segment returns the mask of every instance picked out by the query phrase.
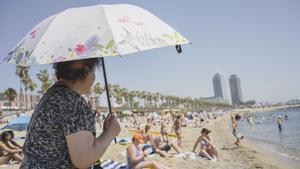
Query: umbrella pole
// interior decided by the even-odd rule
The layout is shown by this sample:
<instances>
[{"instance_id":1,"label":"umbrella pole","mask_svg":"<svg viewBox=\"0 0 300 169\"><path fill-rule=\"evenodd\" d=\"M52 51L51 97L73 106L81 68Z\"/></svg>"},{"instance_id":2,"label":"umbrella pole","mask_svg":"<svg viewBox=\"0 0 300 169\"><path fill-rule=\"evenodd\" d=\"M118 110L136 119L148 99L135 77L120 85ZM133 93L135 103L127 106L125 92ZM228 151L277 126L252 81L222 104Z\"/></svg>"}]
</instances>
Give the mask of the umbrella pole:
<instances>
[{"instance_id":1,"label":"umbrella pole","mask_svg":"<svg viewBox=\"0 0 300 169\"><path fill-rule=\"evenodd\" d=\"M103 73L105 85L106 92L108 104L109 112L111 116L112 114L112 110L110 98L109 91L108 83L107 80L106 71L104 59L105 58L101 57L101 61ZM114 142L117 143L116 138L114 138Z\"/></svg>"}]
</instances>

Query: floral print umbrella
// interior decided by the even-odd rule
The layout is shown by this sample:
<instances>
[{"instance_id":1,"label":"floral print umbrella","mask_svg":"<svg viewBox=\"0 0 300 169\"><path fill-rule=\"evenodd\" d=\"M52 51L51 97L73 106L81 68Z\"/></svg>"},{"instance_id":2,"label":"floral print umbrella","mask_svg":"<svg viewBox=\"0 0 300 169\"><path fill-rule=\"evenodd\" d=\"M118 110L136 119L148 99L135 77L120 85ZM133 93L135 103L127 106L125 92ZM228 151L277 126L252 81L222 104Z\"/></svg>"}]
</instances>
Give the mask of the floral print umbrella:
<instances>
[{"instance_id":1,"label":"floral print umbrella","mask_svg":"<svg viewBox=\"0 0 300 169\"><path fill-rule=\"evenodd\" d=\"M190 42L179 33L160 19L149 12L139 7L126 4L119 4L117 5L98 5L75 8L71 8L49 17L44 20L34 27L9 54L5 58L1 58L1 62L21 65L26 66L41 64L46 64L65 61L89 58L122 55L161 47L172 46L189 43Z\"/></svg>"}]
</instances>

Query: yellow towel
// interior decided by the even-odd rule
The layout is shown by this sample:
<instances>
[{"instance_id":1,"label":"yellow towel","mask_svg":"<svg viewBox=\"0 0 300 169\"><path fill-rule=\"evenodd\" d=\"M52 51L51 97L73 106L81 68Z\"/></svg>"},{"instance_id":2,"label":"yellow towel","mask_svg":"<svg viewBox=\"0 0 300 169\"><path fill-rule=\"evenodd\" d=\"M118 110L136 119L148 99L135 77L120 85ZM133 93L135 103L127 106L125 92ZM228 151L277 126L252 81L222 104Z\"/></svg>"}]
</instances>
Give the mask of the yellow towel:
<instances>
[{"instance_id":1,"label":"yellow towel","mask_svg":"<svg viewBox=\"0 0 300 169\"><path fill-rule=\"evenodd\" d=\"M160 132L158 131L150 131L151 134L160 135ZM176 134L174 133L168 133L168 136L171 137L176 137ZM129 130L127 131L137 133L142 131L140 130Z\"/></svg>"}]
</instances>

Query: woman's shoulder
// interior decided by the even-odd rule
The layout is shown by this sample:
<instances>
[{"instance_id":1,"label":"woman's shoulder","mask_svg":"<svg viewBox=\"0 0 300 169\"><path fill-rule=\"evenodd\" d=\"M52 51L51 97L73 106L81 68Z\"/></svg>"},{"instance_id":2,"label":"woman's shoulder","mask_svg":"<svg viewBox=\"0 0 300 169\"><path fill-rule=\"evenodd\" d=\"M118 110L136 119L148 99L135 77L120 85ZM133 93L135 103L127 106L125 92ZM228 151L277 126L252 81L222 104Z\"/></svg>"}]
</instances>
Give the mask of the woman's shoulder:
<instances>
[{"instance_id":1,"label":"woman's shoulder","mask_svg":"<svg viewBox=\"0 0 300 169\"><path fill-rule=\"evenodd\" d=\"M51 98L55 99L56 100L58 99L63 102L74 102L82 99L80 94L72 90L66 86L57 84L55 84L47 91L47 95Z\"/></svg>"}]
</instances>

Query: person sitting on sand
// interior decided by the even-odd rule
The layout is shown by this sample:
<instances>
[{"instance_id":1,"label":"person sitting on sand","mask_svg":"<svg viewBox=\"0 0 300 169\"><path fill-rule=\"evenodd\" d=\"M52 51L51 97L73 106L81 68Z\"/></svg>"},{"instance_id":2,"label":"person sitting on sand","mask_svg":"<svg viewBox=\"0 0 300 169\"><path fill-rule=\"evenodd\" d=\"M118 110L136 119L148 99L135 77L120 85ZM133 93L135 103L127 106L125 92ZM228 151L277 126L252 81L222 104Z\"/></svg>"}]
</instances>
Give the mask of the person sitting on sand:
<instances>
[{"instance_id":1,"label":"person sitting on sand","mask_svg":"<svg viewBox=\"0 0 300 169\"><path fill-rule=\"evenodd\" d=\"M153 140L153 137L150 132L151 126L152 125L146 124L145 128L146 129L142 130L141 134L142 132L144 143L150 142L148 143L152 144Z\"/></svg>"},{"instance_id":2,"label":"person sitting on sand","mask_svg":"<svg viewBox=\"0 0 300 169\"><path fill-rule=\"evenodd\" d=\"M231 116L232 124L233 132L232 132L234 136L236 139L235 146L236 144L238 149L239 148L240 142L244 137L245 136L241 136L240 132L239 134L239 130L238 128L239 122L241 118L241 117L238 113L236 116L235 114L235 118L232 114Z\"/></svg>"},{"instance_id":3,"label":"person sitting on sand","mask_svg":"<svg viewBox=\"0 0 300 169\"><path fill-rule=\"evenodd\" d=\"M149 161L144 158L147 157L147 153L142 151L139 147L139 145L143 143L143 138L142 134L138 133L135 133L132 139L132 142L127 149L127 161L128 169L141 169L145 168L162 169L167 169L169 168L165 166L156 162L157 161Z\"/></svg>"},{"instance_id":4,"label":"person sitting on sand","mask_svg":"<svg viewBox=\"0 0 300 169\"><path fill-rule=\"evenodd\" d=\"M172 125L171 133L174 131L177 137L177 143L179 147L182 147L181 143L182 141L182 130L181 132L182 128L182 118L183 118L181 114L179 114L176 118L176 119L173 126Z\"/></svg>"},{"instance_id":5,"label":"person sitting on sand","mask_svg":"<svg viewBox=\"0 0 300 169\"><path fill-rule=\"evenodd\" d=\"M0 164L7 164L10 160L14 160L20 162L24 161L23 160L22 149L16 147L10 143L11 138L11 134L7 131L3 131L5 132L2 132L1 137L2 141L0 143Z\"/></svg>"},{"instance_id":6,"label":"person sitting on sand","mask_svg":"<svg viewBox=\"0 0 300 169\"><path fill-rule=\"evenodd\" d=\"M14 138L14 132L11 130L6 131L9 133L11 137L9 141L14 147L11 148L17 148L22 149L23 147L18 144L18 143L13 140Z\"/></svg>"},{"instance_id":7,"label":"person sitting on sand","mask_svg":"<svg viewBox=\"0 0 300 169\"><path fill-rule=\"evenodd\" d=\"M219 160L219 158L218 153L216 148L213 144L212 142L212 138L208 134L212 132L206 128L204 128L201 130L201 134L198 138L194 146L193 151L194 153L199 143L200 145L200 149L199 156L201 156L207 158L211 160Z\"/></svg>"}]
</instances>

